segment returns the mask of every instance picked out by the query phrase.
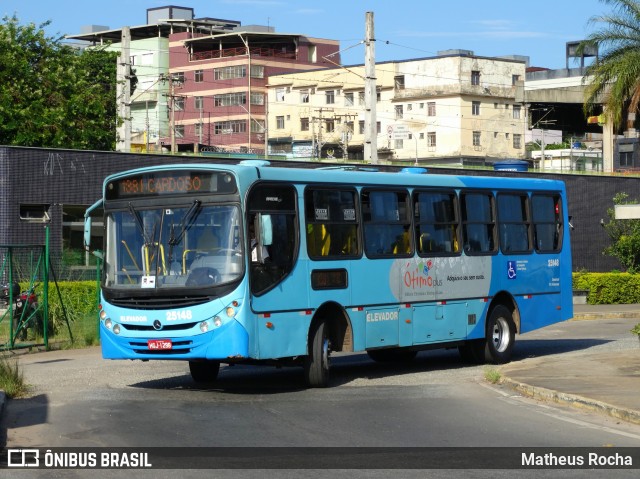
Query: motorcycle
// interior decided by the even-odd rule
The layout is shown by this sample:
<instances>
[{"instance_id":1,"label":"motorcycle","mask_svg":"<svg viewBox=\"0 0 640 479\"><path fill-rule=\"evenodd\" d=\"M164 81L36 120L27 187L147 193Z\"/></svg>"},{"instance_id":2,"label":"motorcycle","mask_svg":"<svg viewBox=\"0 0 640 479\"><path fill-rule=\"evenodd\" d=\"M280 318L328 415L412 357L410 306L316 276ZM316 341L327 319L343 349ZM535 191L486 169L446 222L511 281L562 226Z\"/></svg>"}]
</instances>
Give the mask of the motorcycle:
<instances>
[{"instance_id":1,"label":"motorcycle","mask_svg":"<svg viewBox=\"0 0 640 479\"><path fill-rule=\"evenodd\" d=\"M27 339L28 328L31 328L35 335L43 336L44 328L42 317L38 309L38 299L36 294L32 292L21 291L19 284L15 281L13 284L3 283L0 284L0 304L8 308L11 299L14 301L12 318L13 322L14 338L23 341Z\"/></svg>"}]
</instances>

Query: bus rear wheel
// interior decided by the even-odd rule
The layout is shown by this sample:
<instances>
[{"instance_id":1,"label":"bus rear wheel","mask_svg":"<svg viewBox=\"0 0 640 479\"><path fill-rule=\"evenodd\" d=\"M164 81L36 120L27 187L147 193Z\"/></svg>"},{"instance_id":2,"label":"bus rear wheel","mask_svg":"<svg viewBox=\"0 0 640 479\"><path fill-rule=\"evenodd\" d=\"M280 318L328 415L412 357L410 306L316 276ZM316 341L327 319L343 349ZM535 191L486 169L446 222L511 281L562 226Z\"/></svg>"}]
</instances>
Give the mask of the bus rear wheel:
<instances>
[{"instance_id":1,"label":"bus rear wheel","mask_svg":"<svg viewBox=\"0 0 640 479\"><path fill-rule=\"evenodd\" d=\"M309 346L309 354L305 357L304 364L305 380L309 387L327 387L329 383L330 371L330 356L331 350L330 345L330 341L326 332L326 324L320 321L311 331Z\"/></svg>"},{"instance_id":2,"label":"bus rear wheel","mask_svg":"<svg viewBox=\"0 0 640 479\"><path fill-rule=\"evenodd\" d=\"M189 361L189 367L192 378L196 383L210 383L216 381L220 367L220 362L216 361Z\"/></svg>"}]
</instances>

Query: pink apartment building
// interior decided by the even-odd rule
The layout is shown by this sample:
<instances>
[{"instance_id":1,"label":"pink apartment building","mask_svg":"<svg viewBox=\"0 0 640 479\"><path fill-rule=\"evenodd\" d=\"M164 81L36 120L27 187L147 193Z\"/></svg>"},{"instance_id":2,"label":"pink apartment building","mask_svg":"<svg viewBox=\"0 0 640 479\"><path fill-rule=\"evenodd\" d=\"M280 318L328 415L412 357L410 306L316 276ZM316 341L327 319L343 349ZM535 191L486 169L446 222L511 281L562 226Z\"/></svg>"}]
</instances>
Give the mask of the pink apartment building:
<instances>
[{"instance_id":1,"label":"pink apartment building","mask_svg":"<svg viewBox=\"0 0 640 479\"><path fill-rule=\"evenodd\" d=\"M233 31L208 35L190 32L173 33L169 38L169 74L167 80L170 86L167 98L171 136L161 139L164 146L175 151L220 151L264 154L269 127L266 123L267 113L267 84L270 76L332 67L340 62L339 41L313 38L298 34L281 34L273 32L270 27L242 27ZM331 54L331 62L324 59Z\"/></svg>"}]
</instances>

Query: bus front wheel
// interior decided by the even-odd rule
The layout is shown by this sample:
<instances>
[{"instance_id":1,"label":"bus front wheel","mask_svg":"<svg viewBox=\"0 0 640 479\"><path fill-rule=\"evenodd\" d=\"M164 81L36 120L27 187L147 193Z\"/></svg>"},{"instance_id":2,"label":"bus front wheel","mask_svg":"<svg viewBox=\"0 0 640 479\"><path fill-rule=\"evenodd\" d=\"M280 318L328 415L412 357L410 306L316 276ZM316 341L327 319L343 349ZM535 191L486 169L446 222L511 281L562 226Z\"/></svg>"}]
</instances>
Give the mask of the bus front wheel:
<instances>
[{"instance_id":1,"label":"bus front wheel","mask_svg":"<svg viewBox=\"0 0 640 479\"><path fill-rule=\"evenodd\" d=\"M487 321L486 338L484 346L484 355L486 361L496 364L502 364L510 361L513 348L515 341L515 326L511 311L506 307L502 305L498 305L492 311Z\"/></svg>"},{"instance_id":2,"label":"bus front wheel","mask_svg":"<svg viewBox=\"0 0 640 479\"><path fill-rule=\"evenodd\" d=\"M210 383L216 381L220 367L220 362L214 361L189 361L189 367L192 378L196 383Z\"/></svg>"},{"instance_id":3,"label":"bus front wheel","mask_svg":"<svg viewBox=\"0 0 640 479\"><path fill-rule=\"evenodd\" d=\"M326 332L326 324L320 321L311 331L309 346L309 354L305 357L304 364L305 379L307 384L311 387L327 387L329 383L330 357L331 352L329 339Z\"/></svg>"}]
</instances>

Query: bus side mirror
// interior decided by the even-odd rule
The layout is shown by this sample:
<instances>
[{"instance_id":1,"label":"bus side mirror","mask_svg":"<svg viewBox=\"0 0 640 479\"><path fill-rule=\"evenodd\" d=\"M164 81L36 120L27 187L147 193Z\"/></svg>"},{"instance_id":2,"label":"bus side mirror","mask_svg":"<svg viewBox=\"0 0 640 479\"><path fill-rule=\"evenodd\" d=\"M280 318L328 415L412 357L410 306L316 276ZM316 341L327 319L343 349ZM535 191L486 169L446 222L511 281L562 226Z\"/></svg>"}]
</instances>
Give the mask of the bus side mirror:
<instances>
[{"instance_id":1,"label":"bus side mirror","mask_svg":"<svg viewBox=\"0 0 640 479\"><path fill-rule=\"evenodd\" d=\"M91 214L95 209L102 208L103 203L101 199L86 210L84 217L84 237L83 241L84 249L88 252L90 252L99 258L102 258L103 256L102 252L98 250L91 250L92 223L92 219Z\"/></svg>"}]
</instances>

